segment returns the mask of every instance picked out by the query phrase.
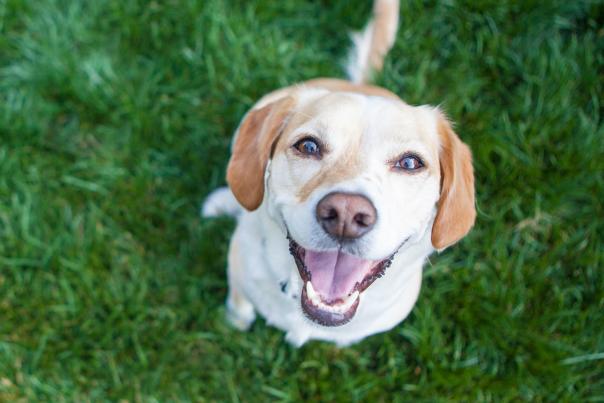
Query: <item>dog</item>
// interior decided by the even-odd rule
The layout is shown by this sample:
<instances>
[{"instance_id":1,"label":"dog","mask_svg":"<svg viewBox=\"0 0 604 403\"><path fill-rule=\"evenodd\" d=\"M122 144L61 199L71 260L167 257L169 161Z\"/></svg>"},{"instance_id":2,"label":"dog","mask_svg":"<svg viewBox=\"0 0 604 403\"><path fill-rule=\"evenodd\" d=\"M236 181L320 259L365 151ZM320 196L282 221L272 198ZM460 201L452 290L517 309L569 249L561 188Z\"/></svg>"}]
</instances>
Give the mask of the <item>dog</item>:
<instances>
[{"instance_id":1,"label":"dog","mask_svg":"<svg viewBox=\"0 0 604 403\"><path fill-rule=\"evenodd\" d=\"M471 151L458 137L443 112L432 106L410 106L389 90L367 84L372 73L381 69L384 57L394 43L398 25L399 3L393 0L376 0L373 7L373 17L363 31L352 37L354 43L347 69L351 81L321 78L277 90L261 98L243 118L234 136L231 156L227 169L228 187L211 192L201 209L204 217L228 214L238 217L228 254L228 294L226 304L228 320L239 329L248 329L259 312L269 324L284 330L288 341L297 347L312 339L334 342L339 346L347 346L375 333L387 331L402 321L414 306L420 290L423 264L433 251L441 251L464 237L474 224L476 214Z\"/></svg>"}]
</instances>

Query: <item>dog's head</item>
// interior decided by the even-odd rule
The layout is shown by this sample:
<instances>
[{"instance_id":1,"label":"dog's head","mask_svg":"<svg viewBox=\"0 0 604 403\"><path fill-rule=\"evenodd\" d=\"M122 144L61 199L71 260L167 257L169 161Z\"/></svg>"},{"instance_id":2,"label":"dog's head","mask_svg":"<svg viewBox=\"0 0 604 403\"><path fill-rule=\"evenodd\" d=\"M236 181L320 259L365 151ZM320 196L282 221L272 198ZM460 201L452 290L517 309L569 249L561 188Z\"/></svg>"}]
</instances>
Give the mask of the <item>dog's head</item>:
<instances>
[{"instance_id":1,"label":"dog's head","mask_svg":"<svg viewBox=\"0 0 604 403\"><path fill-rule=\"evenodd\" d=\"M384 273L397 252L420 239L430 231L433 248L441 250L461 239L471 228L475 220L473 174L470 151L454 132L446 118L438 109L426 106L412 107L399 100L353 93L301 88L293 93L249 112L240 125L227 173L227 179L236 198L247 210L255 210L264 202L271 216L283 227L290 240L290 249L303 281L301 300L303 311L315 322L328 326L343 325L354 316L359 303L359 295Z\"/></svg>"}]
</instances>

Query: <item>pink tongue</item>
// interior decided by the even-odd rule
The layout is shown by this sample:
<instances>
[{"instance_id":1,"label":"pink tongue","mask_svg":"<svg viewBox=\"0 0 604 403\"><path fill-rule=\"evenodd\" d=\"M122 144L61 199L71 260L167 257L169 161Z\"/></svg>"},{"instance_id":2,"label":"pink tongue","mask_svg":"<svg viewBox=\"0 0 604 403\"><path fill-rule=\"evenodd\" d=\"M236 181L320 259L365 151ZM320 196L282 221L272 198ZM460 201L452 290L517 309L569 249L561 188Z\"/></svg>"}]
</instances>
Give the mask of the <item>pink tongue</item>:
<instances>
[{"instance_id":1,"label":"pink tongue","mask_svg":"<svg viewBox=\"0 0 604 403\"><path fill-rule=\"evenodd\" d=\"M339 251L325 252L317 252L306 249L304 260L307 269L311 274L311 282L315 291L321 295L323 301L327 303L335 302L336 300L346 298L353 290L356 283L360 283L371 270L376 262L372 260L365 260Z\"/></svg>"}]
</instances>

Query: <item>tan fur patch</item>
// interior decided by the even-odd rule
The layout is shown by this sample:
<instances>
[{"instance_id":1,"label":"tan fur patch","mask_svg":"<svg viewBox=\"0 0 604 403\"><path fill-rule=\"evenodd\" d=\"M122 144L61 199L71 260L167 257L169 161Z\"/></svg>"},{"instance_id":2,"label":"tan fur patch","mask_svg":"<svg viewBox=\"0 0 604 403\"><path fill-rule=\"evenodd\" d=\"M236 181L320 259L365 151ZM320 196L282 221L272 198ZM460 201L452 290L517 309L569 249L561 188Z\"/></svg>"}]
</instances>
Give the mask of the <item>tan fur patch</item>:
<instances>
[{"instance_id":1,"label":"tan fur patch","mask_svg":"<svg viewBox=\"0 0 604 403\"><path fill-rule=\"evenodd\" d=\"M469 232L475 221L476 213L475 209L474 182L471 153L469 148L457 136L444 116L440 116L438 126L439 135L441 142L440 158L441 174L441 195L438 204L438 209L432 231L432 244L437 249L443 249L458 241Z\"/></svg>"},{"instance_id":2,"label":"tan fur patch","mask_svg":"<svg viewBox=\"0 0 604 403\"><path fill-rule=\"evenodd\" d=\"M330 186L355 177L362 171L362 164L360 158L359 143L352 144L341 154L345 158L336 159L335 163L326 166L310 180L304 184L297 194L300 202L306 201L311 194L320 186Z\"/></svg>"},{"instance_id":3,"label":"tan fur patch","mask_svg":"<svg viewBox=\"0 0 604 403\"><path fill-rule=\"evenodd\" d=\"M250 111L244 119L240 126L233 149L232 155L227 168L227 181L235 197L242 206L251 211L256 209L261 204L264 194L264 173L273 145L280 134L287 116L294 104L294 98L286 97L261 108Z\"/></svg>"},{"instance_id":4,"label":"tan fur patch","mask_svg":"<svg viewBox=\"0 0 604 403\"><path fill-rule=\"evenodd\" d=\"M324 88L331 91L340 92L350 92L373 96L379 96L398 100L402 102L397 95L383 88L375 86L363 84L355 84L348 81L328 78L319 78L304 82L302 85L310 87Z\"/></svg>"}]
</instances>

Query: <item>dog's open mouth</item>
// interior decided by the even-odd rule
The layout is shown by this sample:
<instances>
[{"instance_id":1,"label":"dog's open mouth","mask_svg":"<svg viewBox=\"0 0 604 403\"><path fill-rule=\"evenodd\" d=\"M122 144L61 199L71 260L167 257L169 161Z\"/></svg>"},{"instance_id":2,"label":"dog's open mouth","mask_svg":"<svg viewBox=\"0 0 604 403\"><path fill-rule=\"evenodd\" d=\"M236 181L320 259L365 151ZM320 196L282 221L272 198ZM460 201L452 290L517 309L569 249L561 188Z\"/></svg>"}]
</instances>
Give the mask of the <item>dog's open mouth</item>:
<instances>
[{"instance_id":1,"label":"dog's open mouth","mask_svg":"<svg viewBox=\"0 0 604 403\"><path fill-rule=\"evenodd\" d=\"M324 326L339 326L345 324L351 320L355 314L359 303L359 295L377 279L381 277L390 265L396 252L384 260L367 260L343 252L338 250L321 252L304 249L288 236L290 252L294 258L299 272L304 284L302 289L301 304L304 313L312 320Z\"/></svg>"}]
</instances>

